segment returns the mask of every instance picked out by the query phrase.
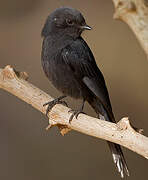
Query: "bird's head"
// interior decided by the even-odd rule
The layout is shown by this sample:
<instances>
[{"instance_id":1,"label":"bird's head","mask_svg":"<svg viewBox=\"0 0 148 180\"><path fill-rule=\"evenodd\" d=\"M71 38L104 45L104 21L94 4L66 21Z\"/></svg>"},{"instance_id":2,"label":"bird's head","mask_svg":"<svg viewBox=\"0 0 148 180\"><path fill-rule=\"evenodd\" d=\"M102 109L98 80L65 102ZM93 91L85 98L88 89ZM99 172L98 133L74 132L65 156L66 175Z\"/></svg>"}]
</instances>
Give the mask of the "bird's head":
<instances>
[{"instance_id":1,"label":"bird's head","mask_svg":"<svg viewBox=\"0 0 148 180\"><path fill-rule=\"evenodd\" d=\"M41 36L46 37L51 34L56 35L56 34L63 35L63 34L66 35L71 36L75 38L75 37L79 37L84 30L90 30L91 28L91 27L87 25L83 16L78 10L71 8L66 7L62 7L57 9L49 15L47 19L43 28Z\"/></svg>"}]
</instances>

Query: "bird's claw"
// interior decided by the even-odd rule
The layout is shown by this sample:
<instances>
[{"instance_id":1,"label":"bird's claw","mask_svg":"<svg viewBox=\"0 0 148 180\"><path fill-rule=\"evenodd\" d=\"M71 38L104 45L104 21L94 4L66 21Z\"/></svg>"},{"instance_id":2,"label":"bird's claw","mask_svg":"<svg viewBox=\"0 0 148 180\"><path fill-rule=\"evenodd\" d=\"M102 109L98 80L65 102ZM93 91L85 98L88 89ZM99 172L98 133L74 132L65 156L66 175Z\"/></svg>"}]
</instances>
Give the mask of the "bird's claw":
<instances>
[{"instance_id":1,"label":"bird's claw","mask_svg":"<svg viewBox=\"0 0 148 180\"><path fill-rule=\"evenodd\" d=\"M69 110L68 112L72 113L72 114L69 119L69 123L71 123L71 122L75 116L76 120L77 119L79 114L82 114L80 113L85 114L82 110Z\"/></svg>"},{"instance_id":2,"label":"bird's claw","mask_svg":"<svg viewBox=\"0 0 148 180\"><path fill-rule=\"evenodd\" d=\"M58 98L57 98L52 101L48 102L44 104L43 105L43 106L47 106L48 105L47 109L46 110L46 117L48 114L51 110L56 104L63 104L63 105L68 107L68 104L64 101L60 100L65 97L60 97Z\"/></svg>"}]
</instances>

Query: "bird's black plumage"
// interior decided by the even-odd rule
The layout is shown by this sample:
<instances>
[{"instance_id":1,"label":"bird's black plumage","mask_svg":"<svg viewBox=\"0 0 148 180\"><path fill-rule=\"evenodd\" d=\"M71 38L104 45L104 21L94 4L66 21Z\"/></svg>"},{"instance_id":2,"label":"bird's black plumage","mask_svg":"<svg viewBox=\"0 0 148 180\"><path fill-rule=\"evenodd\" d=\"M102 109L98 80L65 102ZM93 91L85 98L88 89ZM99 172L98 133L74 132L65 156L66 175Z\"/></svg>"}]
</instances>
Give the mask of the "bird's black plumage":
<instances>
[{"instance_id":1,"label":"bird's black plumage","mask_svg":"<svg viewBox=\"0 0 148 180\"><path fill-rule=\"evenodd\" d=\"M86 25L85 19L80 12L72 8L63 7L56 10L48 16L42 31L43 40L42 53L42 65L45 73L48 78L56 88L66 96L70 96L79 99L83 99L83 102L87 101L94 109L97 114L107 121L116 122L113 114L111 105L109 97L104 78L101 72L97 66L93 55L90 49L87 44L81 36L81 33L86 29L90 29L90 27ZM108 143L112 153L113 159L115 163L117 168L123 178L125 172L128 176L129 174L128 169L121 149L119 145L109 142Z\"/></svg>"}]
</instances>

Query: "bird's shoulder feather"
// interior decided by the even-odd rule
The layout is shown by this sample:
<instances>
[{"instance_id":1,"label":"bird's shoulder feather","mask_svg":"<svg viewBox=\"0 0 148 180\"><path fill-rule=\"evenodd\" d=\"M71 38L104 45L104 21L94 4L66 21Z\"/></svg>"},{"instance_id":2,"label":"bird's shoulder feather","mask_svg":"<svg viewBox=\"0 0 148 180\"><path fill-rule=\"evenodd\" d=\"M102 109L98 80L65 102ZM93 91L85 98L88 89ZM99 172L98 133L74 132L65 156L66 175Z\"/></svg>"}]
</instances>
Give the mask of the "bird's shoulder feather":
<instances>
[{"instance_id":1,"label":"bird's shoulder feather","mask_svg":"<svg viewBox=\"0 0 148 180\"><path fill-rule=\"evenodd\" d=\"M72 71L75 75L76 79L78 76L83 82L93 93L107 109L111 112L112 112L111 104L110 101L105 81L103 75L99 69L96 64L96 62L92 53L86 42L81 38L79 38L72 43L66 46L62 51L62 56L65 63L68 64Z\"/></svg>"}]
</instances>

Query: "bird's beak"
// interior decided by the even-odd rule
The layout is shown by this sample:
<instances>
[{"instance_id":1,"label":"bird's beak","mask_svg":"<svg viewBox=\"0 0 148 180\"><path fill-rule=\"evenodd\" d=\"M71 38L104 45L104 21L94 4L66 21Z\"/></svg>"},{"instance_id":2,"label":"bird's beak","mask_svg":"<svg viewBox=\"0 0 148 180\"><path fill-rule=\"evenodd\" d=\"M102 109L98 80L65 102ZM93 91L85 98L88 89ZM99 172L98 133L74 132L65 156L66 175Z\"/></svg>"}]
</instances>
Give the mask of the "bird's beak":
<instances>
[{"instance_id":1,"label":"bird's beak","mask_svg":"<svg viewBox=\"0 0 148 180\"><path fill-rule=\"evenodd\" d=\"M91 27L87 25L83 25L82 27L81 25L81 29L86 30L91 30L92 28Z\"/></svg>"}]
</instances>

